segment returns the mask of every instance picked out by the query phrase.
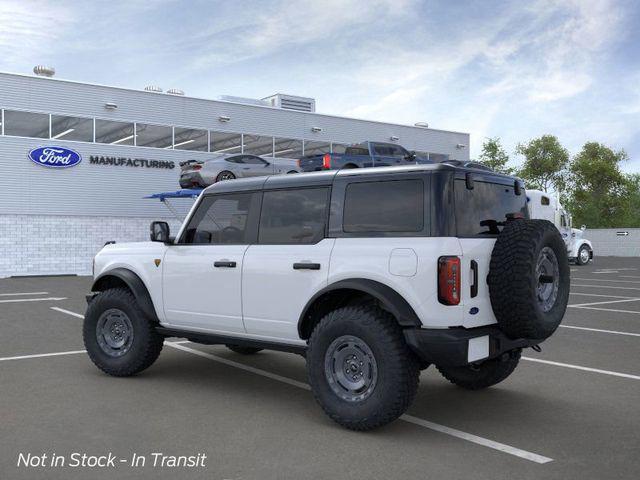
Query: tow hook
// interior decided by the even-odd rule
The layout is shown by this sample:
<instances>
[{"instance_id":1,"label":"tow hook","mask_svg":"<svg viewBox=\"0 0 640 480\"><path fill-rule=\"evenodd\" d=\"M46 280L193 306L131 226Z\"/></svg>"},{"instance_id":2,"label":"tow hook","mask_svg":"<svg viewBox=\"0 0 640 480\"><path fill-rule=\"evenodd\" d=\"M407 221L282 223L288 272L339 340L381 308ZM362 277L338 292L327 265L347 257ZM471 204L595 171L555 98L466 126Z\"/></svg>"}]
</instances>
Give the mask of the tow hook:
<instances>
[{"instance_id":1,"label":"tow hook","mask_svg":"<svg viewBox=\"0 0 640 480\"><path fill-rule=\"evenodd\" d=\"M541 352L541 348L540 345L533 345L529 348L531 348L535 351L539 353Z\"/></svg>"}]
</instances>

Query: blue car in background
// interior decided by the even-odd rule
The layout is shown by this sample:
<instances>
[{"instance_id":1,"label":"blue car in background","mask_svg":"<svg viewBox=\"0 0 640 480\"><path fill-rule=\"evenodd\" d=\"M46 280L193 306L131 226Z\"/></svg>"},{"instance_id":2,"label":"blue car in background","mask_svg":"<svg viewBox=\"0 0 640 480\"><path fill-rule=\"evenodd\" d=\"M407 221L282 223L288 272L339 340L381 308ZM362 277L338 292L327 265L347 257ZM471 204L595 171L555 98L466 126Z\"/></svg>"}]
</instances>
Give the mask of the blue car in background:
<instances>
[{"instance_id":1,"label":"blue car in background","mask_svg":"<svg viewBox=\"0 0 640 480\"><path fill-rule=\"evenodd\" d=\"M411 152L397 144L378 142L364 142L360 144L348 146L343 154L337 153L328 153L305 156L300 159L298 164L301 171L306 172L334 169L408 165L419 163L434 163L426 158L417 156L415 152Z\"/></svg>"}]
</instances>

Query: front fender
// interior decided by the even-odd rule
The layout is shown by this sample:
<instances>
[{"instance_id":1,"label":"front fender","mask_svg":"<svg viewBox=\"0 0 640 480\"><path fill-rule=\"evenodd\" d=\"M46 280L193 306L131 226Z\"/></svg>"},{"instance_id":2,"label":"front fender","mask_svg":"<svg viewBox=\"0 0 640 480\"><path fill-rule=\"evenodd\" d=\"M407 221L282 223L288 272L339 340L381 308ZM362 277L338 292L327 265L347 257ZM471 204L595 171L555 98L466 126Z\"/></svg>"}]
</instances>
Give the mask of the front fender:
<instances>
[{"instance_id":1,"label":"front fender","mask_svg":"<svg viewBox=\"0 0 640 480\"><path fill-rule=\"evenodd\" d=\"M95 280L91 288L91 292L98 292L103 291L118 283L123 282L133 294L140 308L147 317L159 323L159 319L157 314L147 287L139 276L129 269L120 267L105 272L99 275Z\"/></svg>"}]
</instances>

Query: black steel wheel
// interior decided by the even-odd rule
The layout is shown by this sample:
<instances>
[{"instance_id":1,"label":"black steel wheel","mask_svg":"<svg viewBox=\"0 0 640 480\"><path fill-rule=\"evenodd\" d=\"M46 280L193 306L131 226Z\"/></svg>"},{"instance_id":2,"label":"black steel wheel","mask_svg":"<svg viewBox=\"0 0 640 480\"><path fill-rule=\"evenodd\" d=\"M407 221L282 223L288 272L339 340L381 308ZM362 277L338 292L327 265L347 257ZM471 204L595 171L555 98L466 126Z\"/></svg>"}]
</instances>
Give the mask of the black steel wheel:
<instances>
[{"instance_id":1,"label":"black steel wheel","mask_svg":"<svg viewBox=\"0 0 640 480\"><path fill-rule=\"evenodd\" d=\"M216 182L235 179L236 177L232 172L228 171L223 171L218 174L216 178Z\"/></svg>"}]
</instances>

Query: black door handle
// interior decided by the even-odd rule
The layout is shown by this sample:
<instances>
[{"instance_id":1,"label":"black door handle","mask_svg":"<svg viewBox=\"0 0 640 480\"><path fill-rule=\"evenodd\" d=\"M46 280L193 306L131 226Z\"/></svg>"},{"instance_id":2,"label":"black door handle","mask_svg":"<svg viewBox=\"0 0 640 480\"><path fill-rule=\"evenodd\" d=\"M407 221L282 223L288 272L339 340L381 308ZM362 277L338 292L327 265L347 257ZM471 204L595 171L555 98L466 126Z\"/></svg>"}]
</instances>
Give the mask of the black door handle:
<instances>
[{"instance_id":1,"label":"black door handle","mask_svg":"<svg viewBox=\"0 0 640 480\"><path fill-rule=\"evenodd\" d=\"M473 283L471 287L471 296L472 298L477 296L478 292L478 265L476 261L475 260L471 260L470 265L471 263L471 268L473 275Z\"/></svg>"},{"instance_id":2,"label":"black door handle","mask_svg":"<svg viewBox=\"0 0 640 480\"><path fill-rule=\"evenodd\" d=\"M214 262L214 267L220 268L218 267L235 268L236 266L236 262L234 261L218 261Z\"/></svg>"},{"instance_id":3,"label":"black door handle","mask_svg":"<svg viewBox=\"0 0 640 480\"><path fill-rule=\"evenodd\" d=\"M317 263L294 263L293 265L293 269L296 270L300 270L304 269L311 270L320 270L321 266L321 264Z\"/></svg>"}]
</instances>

